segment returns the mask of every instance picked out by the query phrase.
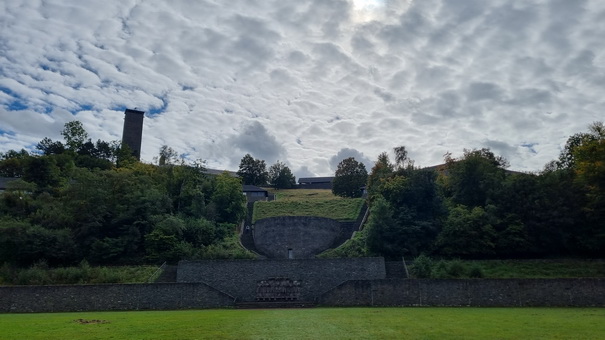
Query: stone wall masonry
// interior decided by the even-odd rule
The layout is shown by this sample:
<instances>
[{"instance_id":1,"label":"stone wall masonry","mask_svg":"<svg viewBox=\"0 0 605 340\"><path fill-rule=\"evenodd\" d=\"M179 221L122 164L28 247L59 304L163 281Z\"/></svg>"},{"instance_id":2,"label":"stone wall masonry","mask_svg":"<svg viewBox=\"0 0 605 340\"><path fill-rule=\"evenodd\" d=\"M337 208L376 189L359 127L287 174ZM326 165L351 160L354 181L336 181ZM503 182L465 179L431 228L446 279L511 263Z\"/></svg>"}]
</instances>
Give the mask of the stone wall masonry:
<instances>
[{"instance_id":1,"label":"stone wall masonry","mask_svg":"<svg viewBox=\"0 0 605 340\"><path fill-rule=\"evenodd\" d=\"M561 307L565 306L588 307L592 306L605 307L605 279L600 278L588 279L431 279L392 279L365 281L358 280L346 282L321 296L318 301L321 305L336 306L465 306L488 307L528 307L533 306L550 307Z\"/></svg>"},{"instance_id":2,"label":"stone wall masonry","mask_svg":"<svg viewBox=\"0 0 605 340\"><path fill-rule=\"evenodd\" d=\"M311 258L329 248L336 239L340 237L341 231L340 223L333 219L318 217L290 216L282 216L262 219L256 222L254 226L254 240L256 248L271 258L280 259L288 259L290 248L293 258Z\"/></svg>"},{"instance_id":3,"label":"stone wall masonry","mask_svg":"<svg viewBox=\"0 0 605 340\"><path fill-rule=\"evenodd\" d=\"M118 284L84 285L32 286L0 286L0 313L45 312L105 311L118 310L164 310L214 308L234 306L234 298L202 283L157 283L153 284Z\"/></svg>"},{"instance_id":4,"label":"stone wall masonry","mask_svg":"<svg viewBox=\"0 0 605 340\"><path fill-rule=\"evenodd\" d=\"M263 260L222 260L182 261L178 263L177 282L203 282L209 285L236 297L238 301L255 301L257 296L257 286L259 282L273 278L285 278L300 282L300 300L309 301L314 300L323 293L348 280L363 280L382 279L386 278L384 258L343 258L337 259Z\"/></svg>"}]
</instances>

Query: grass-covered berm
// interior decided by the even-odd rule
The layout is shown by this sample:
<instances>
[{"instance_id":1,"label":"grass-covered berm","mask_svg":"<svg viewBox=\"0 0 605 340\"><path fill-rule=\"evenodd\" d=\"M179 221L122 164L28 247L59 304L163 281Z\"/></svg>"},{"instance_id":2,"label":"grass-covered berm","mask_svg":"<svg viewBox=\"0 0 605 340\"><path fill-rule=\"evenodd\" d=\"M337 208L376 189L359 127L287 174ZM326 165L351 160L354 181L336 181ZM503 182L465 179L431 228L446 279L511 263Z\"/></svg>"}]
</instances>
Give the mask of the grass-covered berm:
<instances>
[{"instance_id":1,"label":"grass-covered berm","mask_svg":"<svg viewBox=\"0 0 605 340\"><path fill-rule=\"evenodd\" d=\"M393 339L602 339L605 332L605 309L593 308L314 308L308 309L222 310L166 311L142 312L103 312L36 314L0 314L0 336L3 340L24 339L183 339Z\"/></svg>"},{"instance_id":2,"label":"grass-covered berm","mask_svg":"<svg viewBox=\"0 0 605 340\"><path fill-rule=\"evenodd\" d=\"M286 190L278 190L271 192L276 195L276 201L262 202L256 202L254 206L253 222L266 218L280 216L312 216L329 218L341 221L352 221L357 219L363 205L364 200L360 198L355 199L338 197L332 194L331 190L319 189L290 189Z\"/></svg>"}]
</instances>

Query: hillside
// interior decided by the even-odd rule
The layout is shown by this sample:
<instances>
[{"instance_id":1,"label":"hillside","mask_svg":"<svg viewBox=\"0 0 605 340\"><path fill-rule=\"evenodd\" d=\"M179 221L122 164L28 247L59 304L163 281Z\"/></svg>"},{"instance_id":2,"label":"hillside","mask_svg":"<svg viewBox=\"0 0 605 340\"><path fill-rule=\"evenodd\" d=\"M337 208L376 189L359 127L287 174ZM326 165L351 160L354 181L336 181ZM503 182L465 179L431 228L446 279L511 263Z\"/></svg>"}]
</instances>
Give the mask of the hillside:
<instances>
[{"instance_id":1,"label":"hillside","mask_svg":"<svg viewBox=\"0 0 605 340\"><path fill-rule=\"evenodd\" d=\"M344 198L333 195L330 190L322 189L292 189L288 190L278 190L270 192L276 195L276 200L268 202L256 202L254 206L253 222L266 218L280 216L314 216L330 218L341 221L351 221L357 218L363 205L364 200L360 198L354 199Z\"/></svg>"}]
</instances>

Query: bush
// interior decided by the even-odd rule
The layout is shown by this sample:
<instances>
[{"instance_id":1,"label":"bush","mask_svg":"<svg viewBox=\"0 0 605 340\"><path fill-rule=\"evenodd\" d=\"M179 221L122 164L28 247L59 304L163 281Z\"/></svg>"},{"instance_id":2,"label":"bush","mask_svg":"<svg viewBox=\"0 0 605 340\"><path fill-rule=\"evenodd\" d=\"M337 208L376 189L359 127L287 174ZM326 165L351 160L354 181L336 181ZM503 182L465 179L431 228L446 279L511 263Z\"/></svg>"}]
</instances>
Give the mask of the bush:
<instances>
[{"instance_id":1,"label":"bush","mask_svg":"<svg viewBox=\"0 0 605 340\"><path fill-rule=\"evenodd\" d=\"M414 277L419 278L431 278L434 264L433 260L429 257L425 255L420 255L415 259L411 268L411 272Z\"/></svg>"},{"instance_id":2,"label":"bush","mask_svg":"<svg viewBox=\"0 0 605 340\"><path fill-rule=\"evenodd\" d=\"M448 263L447 262L446 269L447 277L450 278L458 278L466 276L467 269L465 264L462 261L458 260L453 260Z\"/></svg>"},{"instance_id":3,"label":"bush","mask_svg":"<svg viewBox=\"0 0 605 340\"><path fill-rule=\"evenodd\" d=\"M482 278L484 277L484 273L483 269L480 265L475 263L476 264L471 265L469 272L469 277L474 278Z\"/></svg>"}]
</instances>

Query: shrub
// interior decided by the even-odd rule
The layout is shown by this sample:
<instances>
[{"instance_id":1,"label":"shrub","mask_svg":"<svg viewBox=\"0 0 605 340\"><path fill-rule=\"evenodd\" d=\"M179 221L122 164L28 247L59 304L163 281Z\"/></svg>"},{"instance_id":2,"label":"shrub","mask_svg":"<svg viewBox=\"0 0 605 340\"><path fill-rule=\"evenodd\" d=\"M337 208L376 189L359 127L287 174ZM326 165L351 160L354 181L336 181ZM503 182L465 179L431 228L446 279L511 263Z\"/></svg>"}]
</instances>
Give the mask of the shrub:
<instances>
[{"instance_id":1,"label":"shrub","mask_svg":"<svg viewBox=\"0 0 605 340\"><path fill-rule=\"evenodd\" d=\"M425 255L420 255L414 260L413 265L411 269L412 275L418 278L431 278L434 264L434 261L429 257Z\"/></svg>"}]
</instances>

